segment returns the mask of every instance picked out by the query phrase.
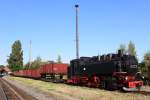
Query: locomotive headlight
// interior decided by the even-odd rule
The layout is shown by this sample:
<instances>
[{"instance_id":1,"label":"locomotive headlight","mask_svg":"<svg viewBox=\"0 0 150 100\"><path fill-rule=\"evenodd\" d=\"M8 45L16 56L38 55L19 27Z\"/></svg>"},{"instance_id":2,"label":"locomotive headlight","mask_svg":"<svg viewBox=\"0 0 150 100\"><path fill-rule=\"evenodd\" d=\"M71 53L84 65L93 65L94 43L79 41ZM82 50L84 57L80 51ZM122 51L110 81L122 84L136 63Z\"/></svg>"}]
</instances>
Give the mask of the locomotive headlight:
<instances>
[{"instance_id":1,"label":"locomotive headlight","mask_svg":"<svg viewBox=\"0 0 150 100\"><path fill-rule=\"evenodd\" d=\"M126 75L125 80L128 80L128 77Z\"/></svg>"},{"instance_id":2,"label":"locomotive headlight","mask_svg":"<svg viewBox=\"0 0 150 100\"><path fill-rule=\"evenodd\" d=\"M146 77L142 76L142 80L143 79Z\"/></svg>"},{"instance_id":3,"label":"locomotive headlight","mask_svg":"<svg viewBox=\"0 0 150 100\"><path fill-rule=\"evenodd\" d=\"M83 70L85 71L86 69L84 66Z\"/></svg>"}]
</instances>

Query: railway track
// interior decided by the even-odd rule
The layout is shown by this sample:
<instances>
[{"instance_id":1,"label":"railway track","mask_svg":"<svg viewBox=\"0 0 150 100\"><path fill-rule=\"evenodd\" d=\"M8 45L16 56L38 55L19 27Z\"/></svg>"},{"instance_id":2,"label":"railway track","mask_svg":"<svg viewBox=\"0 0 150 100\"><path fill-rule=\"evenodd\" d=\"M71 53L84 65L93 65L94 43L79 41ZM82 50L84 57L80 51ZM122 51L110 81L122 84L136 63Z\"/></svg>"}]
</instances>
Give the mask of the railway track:
<instances>
[{"instance_id":1,"label":"railway track","mask_svg":"<svg viewBox=\"0 0 150 100\"><path fill-rule=\"evenodd\" d=\"M131 93L138 94L145 95L146 96L150 96L150 92L148 91L135 91Z\"/></svg>"},{"instance_id":2,"label":"railway track","mask_svg":"<svg viewBox=\"0 0 150 100\"><path fill-rule=\"evenodd\" d=\"M6 97L5 93L2 87L0 86L0 96L2 100L7 100L7 97ZM1 85L1 84L0 84Z\"/></svg>"},{"instance_id":3,"label":"railway track","mask_svg":"<svg viewBox=\"0 0 150 100\"><path fill-rule=\"evenodd\" d=\"M8 82L5 80L1 78L0 79L0 100L38 100L36 99L30 95L21 90Z\"/></svg>"}]
</instances>

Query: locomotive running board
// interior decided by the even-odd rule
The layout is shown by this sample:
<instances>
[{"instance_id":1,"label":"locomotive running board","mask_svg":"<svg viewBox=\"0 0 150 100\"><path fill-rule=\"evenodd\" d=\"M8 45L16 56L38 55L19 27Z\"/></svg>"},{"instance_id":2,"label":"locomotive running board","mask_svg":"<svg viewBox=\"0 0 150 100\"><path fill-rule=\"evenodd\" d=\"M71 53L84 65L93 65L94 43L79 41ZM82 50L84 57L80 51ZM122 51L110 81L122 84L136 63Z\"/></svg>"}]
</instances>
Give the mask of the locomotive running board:
<instances>
[{"instance_id":1,"label":"locomotive running board","mask_svg":"<svg viewBox=\"0 0 150 100\"><path fill-rule=\"evenodd\" d=\"M136 88L128 88L124 87L122 88L124 91L131 92L138 91L138 89Z\"/></svg>"}]
</instances>

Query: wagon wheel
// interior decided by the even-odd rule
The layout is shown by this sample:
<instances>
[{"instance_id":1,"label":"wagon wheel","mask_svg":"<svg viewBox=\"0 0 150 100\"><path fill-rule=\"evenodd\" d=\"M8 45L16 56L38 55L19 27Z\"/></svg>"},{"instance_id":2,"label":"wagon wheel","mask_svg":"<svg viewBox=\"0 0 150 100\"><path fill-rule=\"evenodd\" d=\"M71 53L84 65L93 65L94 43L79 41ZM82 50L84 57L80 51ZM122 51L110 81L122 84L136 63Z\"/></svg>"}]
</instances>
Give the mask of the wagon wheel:
<instances>
[{"instance_id":1,"label":"wagon wheel","mask_svg":"<svg viewBox=\"0 0 150 100\"><path fill-rule=\"evenodd\" d=\"M107 82L103 81L101 83L101 88L104 89L106 88L106 83Z\"/></svg>"},{"instance_id":2,"label":"wagon wheel","mask_svg":"<svg viewBox=\"0 0 150 100\"><path fill-rule=\"evenodd\" d=\"M90 83L92 82L88 82L87 85L89 87L91 87L92 84Z\"/></svg>"}]
</instances>

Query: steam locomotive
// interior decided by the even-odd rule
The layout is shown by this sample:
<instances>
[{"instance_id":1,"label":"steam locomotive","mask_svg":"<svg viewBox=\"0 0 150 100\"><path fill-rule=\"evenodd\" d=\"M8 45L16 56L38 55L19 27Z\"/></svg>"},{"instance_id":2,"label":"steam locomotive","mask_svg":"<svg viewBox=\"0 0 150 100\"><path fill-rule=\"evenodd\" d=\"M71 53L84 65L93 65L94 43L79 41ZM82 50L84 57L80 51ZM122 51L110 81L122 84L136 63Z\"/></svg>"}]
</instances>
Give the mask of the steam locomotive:
<instances>
[{"instance_id":1,"label":"steam locomotive","mask_svg":"<svg viewBox=\"0 0 150 100\"><path fill-rule=\"evenodd\" d=\"M75 59L71 61L70 62L70 67L68 67L68 78L67 82L70 84L81 85L92 87L99 87L111 90L118 89L122 89L126 91L130 91L139 90L142 85L143 85L143 81L140 80L140 76L138 70L138 62L135 56L127 55L128 54L123 54L121 50L120 51L119 49L117 54L111 54L99 56L89 57L80 57L79 59Z\"/></svg>"}]
</instances>

